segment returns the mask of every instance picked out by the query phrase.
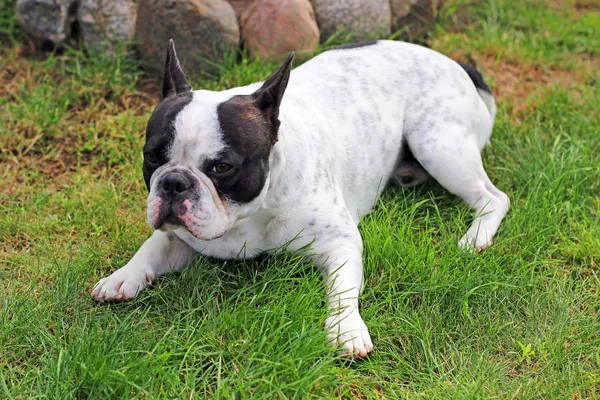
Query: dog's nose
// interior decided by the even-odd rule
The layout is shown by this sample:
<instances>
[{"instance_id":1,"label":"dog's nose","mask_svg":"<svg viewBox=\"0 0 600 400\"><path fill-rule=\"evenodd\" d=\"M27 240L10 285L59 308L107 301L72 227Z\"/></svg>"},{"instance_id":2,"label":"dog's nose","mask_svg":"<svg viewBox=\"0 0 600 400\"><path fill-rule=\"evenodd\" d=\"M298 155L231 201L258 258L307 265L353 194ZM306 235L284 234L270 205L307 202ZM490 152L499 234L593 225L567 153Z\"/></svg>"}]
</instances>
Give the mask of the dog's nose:
<instances>
[{"instance_id":1,"label":"dog's nose","mask_svg":"<svg viewBox=\"0 0 600 400\"><path fill-rule=\"evenodd\" d=\"M189 190L191 186L191 182L187 179L185 175L177 172L171 172L163 177L160 187L163 193L170 196L177 195L184 193Z\"/></svg>"}]
</instances>

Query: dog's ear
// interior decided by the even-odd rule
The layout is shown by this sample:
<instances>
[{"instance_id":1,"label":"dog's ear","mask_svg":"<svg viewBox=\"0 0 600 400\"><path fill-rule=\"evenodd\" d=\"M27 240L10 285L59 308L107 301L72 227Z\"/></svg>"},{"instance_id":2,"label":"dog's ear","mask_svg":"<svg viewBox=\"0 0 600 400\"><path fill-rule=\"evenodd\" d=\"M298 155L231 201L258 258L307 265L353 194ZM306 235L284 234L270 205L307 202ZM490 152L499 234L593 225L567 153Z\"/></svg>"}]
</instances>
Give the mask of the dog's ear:
<instances>
[{"instance_id":1,"label":"dog's ear","mask_svg":"<svg viewBox=\"0 0 600 400\"><path fill-rule=\"evenodd\" d=\"M188 83L185 75L176 54L174 41L171 38L168 43L163 86L163 99L177 94L192 91L192 86Z\"/></svg>"},{"instance_id":2,"label":"dog's ear","mask_svg":"<svg viewBox=\"0 0 600 400\"><path fill-rule=\"evenodd\" d=\"M295 54L293 51L278 70L266 80L263 84L253 95L256 107L263 112L269 122L273 125L274 129L278 128L280 123L278 119L280 103L288 83L292 62Z\"/></svg>"}]
</instances>

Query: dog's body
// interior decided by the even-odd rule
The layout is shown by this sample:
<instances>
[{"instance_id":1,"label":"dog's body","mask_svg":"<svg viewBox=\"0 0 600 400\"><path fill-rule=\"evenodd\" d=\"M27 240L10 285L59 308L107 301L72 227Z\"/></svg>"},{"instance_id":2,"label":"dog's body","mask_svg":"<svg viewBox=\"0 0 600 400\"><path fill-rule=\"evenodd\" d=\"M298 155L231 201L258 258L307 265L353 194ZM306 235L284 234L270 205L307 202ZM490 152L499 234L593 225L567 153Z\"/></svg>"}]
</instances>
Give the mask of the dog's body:
<instances>
[{"instance_id":1,"label":"dog's body","mask_svg":"<svg viewBox=\"0 0 600 400\"><path fill-rule=\"evenodd\" d=\"M363 356L373 348L369 333L358 312L358 295L362 287L362 241L357 227L360 217L370 212L388 181L408 184L406 173L415 173L418 182L429 174L447 189L471 204L478 216L459 244L479 251L488 246L508 209L508 198L488 180L479 154L491 135L496 110L493 98L477 72L431 50L400 42L382 41L328 51L290 72L291 57L268 81L221 92L191 91L171 45L167 58L164 98L148 124L144 173L149 190L148 221L156 230L127 265L99 282L92 295L99 300L132 298L155 277L186 265L195 252L222 259L249 257L274 250L287 243L290 250L310 245L316 262L323 270L329 282L329 302L333 312L327 323L331 340L344 346L349 353Z\"/></svg>"}]
</instances>

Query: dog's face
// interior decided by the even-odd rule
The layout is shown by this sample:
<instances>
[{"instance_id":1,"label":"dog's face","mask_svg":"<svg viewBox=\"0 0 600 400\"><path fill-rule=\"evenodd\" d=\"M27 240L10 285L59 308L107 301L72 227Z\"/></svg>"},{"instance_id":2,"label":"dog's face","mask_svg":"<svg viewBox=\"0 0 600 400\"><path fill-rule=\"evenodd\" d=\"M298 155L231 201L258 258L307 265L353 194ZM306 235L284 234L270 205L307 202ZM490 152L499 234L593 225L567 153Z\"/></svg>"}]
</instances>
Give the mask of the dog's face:
<instances>
[{"instance_id":1,"label":"dog's face","mask_svg":"<svg viewBox=\"0 0 600 400\"><path fill-rule=\"evenodd\" d=\"M148 205L148 222L154 229L169 230L183 227L199 240L211 240L223 236L237 220L252 214L259 208L266 194L269 183L269 158L272 146L277 142L279 106L289 78L293 54L254 94L233 96L220 92L198 91L192 92L175 53L174 43L170 40L168 48L162 99L147 124L143 169L144 179L149 190Z\"/></svg>"}]
</instances>

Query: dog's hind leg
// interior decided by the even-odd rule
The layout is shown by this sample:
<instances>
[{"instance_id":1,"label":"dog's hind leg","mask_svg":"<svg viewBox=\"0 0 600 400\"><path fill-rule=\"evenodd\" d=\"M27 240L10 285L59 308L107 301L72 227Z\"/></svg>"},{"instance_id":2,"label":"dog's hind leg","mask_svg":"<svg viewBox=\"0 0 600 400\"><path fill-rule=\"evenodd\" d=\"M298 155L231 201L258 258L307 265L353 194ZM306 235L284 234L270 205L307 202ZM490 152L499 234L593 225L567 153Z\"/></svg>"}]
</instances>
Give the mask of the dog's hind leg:
<instances>
[{"instance_id":1,"label":"dog's hind leg","mask_svg":"<svg viewBox=\"0 0 600 400\"><path fill-rule=\"evenodd\" d=\"M440 124L439 130L427 134L428 139L434 136L435 140L423 140L421 135L408 136L407 139L415 157L433 178L449 191L465 200L475 211L475 220L464 236L459 241L459 247L474 249L479 252L488 247L492 242L493 238L509 208L509 200L507 195L495 187L488 177L483 167L479 146L476 140L476 136L467 131L464 125L452 123L448 124Z\"/></svg>"}]
</instances>

